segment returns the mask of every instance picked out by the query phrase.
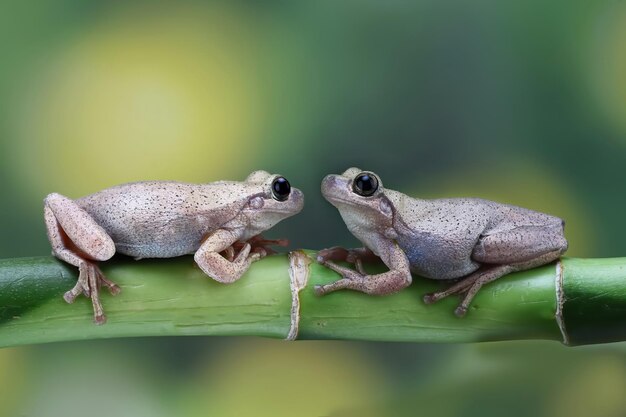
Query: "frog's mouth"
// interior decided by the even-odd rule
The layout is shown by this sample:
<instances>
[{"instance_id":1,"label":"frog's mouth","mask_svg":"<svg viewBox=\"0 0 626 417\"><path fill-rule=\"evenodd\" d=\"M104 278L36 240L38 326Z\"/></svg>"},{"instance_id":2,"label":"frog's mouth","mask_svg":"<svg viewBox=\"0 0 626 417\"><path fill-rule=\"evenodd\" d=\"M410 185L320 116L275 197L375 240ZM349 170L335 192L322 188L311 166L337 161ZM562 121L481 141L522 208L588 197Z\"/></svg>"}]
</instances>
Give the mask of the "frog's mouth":
<instances>
[{"instance_id":1,"label":"frog's mouth","mask_svg":"<svg viewBox=\"0 0 626 417\"><path fill-rule=\"evenodd\" d=\"M325 196L325 197L331 204L335 205L339 204L348 205L353 205L356 203L352 200L351 200L340 198L335 196L329 197L331 196Z\"/></svg>"},{"instance_id":2,"label":"frog's mouth","mask_svg":"<svg viewBox=\"0 0 626 417\"><path fill-rule=\"evenodd\" d=\"M332 205L339 209L350 207L368 207L369 204L363 202L358 200L360 199L357 197L353 199L340 197L335 195L331 196L324 196Z\"/></svg>"}]
</instances>

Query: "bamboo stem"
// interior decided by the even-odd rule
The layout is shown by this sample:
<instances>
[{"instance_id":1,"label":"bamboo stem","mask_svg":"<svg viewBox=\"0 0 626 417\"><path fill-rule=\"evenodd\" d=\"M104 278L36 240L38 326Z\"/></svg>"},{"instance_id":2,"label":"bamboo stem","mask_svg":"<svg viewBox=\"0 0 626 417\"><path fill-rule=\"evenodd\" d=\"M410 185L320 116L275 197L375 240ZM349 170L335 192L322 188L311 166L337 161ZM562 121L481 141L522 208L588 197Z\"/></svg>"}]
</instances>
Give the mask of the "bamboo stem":
<instances>
[{"instance_id":1,"label":"bamboo stem","mask_svg":"<svg viewBox=\"0 0 626 417\"><path fill-rule=\"evenodd\" d=\"M441 288L444 284L416 277L412 286L394 295L377 297L349 291L341 291L320 297L314 295L312 286L337 280L337 274L314 262L304 266L308 274L308 283L301 282L302 290L294 292L292 266L296 259L303 260L303 253L298 251L293 256L275 255L255 263L241 280L231 285L220 284L206 277L194 264L190 257L161 260L134 261L126 257L101 264L103 272L122 287L122 293L114 298L103 291L102 299L109 322L101 326L93 325L90 300L82 296L69 306L62 298L63 293L75 284L77 273L75 268L49 257L0 260L0 346L7 346L97 338L170 335L254 335L278 338L319 339L346 339L427 342L472 342L492 340L535 339L566 340L571 344L584 344L626 340L626 258L604 259L562 259L562 325L560 329L556 318L558 273L554 264L510 275L486 286L478 294L465 318L457 318L453 312L460 299L452 297L433 305L425 305L421 300L425 293ZM373 272L384 269L382 265L366 265Z\"/></svg>"}]
</instances>

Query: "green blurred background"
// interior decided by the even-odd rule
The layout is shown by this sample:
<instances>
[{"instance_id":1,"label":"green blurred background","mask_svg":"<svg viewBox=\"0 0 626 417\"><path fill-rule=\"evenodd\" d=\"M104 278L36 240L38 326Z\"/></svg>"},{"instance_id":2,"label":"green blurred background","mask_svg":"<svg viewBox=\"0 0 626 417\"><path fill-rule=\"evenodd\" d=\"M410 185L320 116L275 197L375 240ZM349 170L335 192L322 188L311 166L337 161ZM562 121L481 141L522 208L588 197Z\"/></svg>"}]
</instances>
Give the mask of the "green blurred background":
<instances>
[{"instance_id":1,"label":"green blurred background","mask_svg":"<svg viewBox=\"0 0 626 417\"><path fill-rule=\"evenodd\" d=\"M303 213L278 225L268 236L289 236L293 247L317 248L356 244L336 212L318 193L321 177L354 165L379 173L387 187L423 197L478 196L521 205L566 218L571 257L626 256L624 209L626 202L626 1L447 1L179 2L61 0L56 2L3 0L0 6L0 189L2 193L0 253L1 258L50 254L42 219L42 200L49 191L78 197L121 182L154 179L206 182L221 179L242 179L255 168L283 174L308 197ZM285 342L252 338L195 338L134 339L60 344L0 350L0 415L50 416L361 415L524 416L626 416L626 344L570 349L549 341L467 345L428 345L340 342Z\"/></svg>"}]
</instances>

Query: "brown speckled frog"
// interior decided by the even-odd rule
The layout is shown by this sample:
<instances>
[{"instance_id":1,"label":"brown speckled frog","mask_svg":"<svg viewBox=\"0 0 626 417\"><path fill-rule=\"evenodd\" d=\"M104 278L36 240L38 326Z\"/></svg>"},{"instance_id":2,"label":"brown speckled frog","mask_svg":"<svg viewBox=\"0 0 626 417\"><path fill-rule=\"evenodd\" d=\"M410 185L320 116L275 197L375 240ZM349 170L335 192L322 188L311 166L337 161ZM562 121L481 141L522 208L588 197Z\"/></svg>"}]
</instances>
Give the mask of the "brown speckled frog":
<instances>
[{"instance_id":1,"label":"brown speckled frog","mask_svg":"<svg viewBox=\"0 0 626 417\"><path fill-rule=\"evenodd\" d=\"M79 277L76 286L63 296L70 304L81 292L92 299L95 323L100 324L106 322L97 289L103 284L114 294L119 293L119 287L105 277L97 266L97 262L108 260L117 252L138 258L165 258L194 254L195 261L205 274L222 283L231 283L239 279L252 263L271 252L269 245L287 245L285 240L265 240L258 235L284 219L300 212L304 202L303 195L297 188L292 188L284 177L263 171L254 171L244 182L225 181L203 184L155 181L130 183L110 188L74 201L55 192L47 196L44 203L45 221L54 256L79 268Z\"/></svg>"},{"instance_id":2,"label":"brown speckled frog","mask_svg":"<svg viewBox=\"0 0 626 417\"><path fill-rule=\"evenodd\" d=\"M475 198L458 198L427 200L415 199L396 191L385 189L376 174L351 167L340 175L329 175L322 181L321 190L325 198L338 209L349 230L362 242L365 248L349 250L337 247L323 250L318 253L318 261L342 275L342 279L330 284L316 287L316 293L321 295L341 289L350 289L377 295L394 293L410 285L412 280L411 273L437 280L461 280L444 291L428 294L424 298L425 303L432 303L453 294L465 293L463 300L454 312L459 316L465 315L473 298L483 285L511 272L533 268L556 260L566 251L568 244L563 234L564 222L559 218L522 208ZM362 259L378 256L390 271L374 275L367 275L362 266ZM356 270L337 265L332 261L347 261L355 264Z\"/></svg>"}]
</instances>

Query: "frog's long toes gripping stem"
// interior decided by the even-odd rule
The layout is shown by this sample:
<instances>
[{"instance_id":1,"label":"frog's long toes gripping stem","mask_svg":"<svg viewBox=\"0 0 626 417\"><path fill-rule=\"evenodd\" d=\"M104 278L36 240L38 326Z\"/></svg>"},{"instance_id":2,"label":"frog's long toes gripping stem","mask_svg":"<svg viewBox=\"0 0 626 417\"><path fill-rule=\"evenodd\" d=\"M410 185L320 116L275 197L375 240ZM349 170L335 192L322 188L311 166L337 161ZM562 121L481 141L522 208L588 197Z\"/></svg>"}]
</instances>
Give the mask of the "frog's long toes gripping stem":
<instances>
[{"instance_id":1,"label":"frog's long toes gripping stem","mask_svg":"<svg viewBox=\"0 0 626 417\"><path fill-rule=\"evenodd\" d=\"M436 300L434 296L434 293L428 293L423 296L423 302L426 304L432 304L436 302Z\"/></svg>"},{"instance_id":2,"label":"frog's long toes gripping stem","mask_svg":"<svg viewBox=\"0 0 626 417\"><path fill-rule=\"evenodd\" d=\"M515 270L514 266L506 265L497 265L495 266L484 267L469 275L460 281L443 291L431 293L424 295L423 299L426 304L431 304L449 296L455 294L464 294L462 301L454 312L456 316L461 317L465 316L469 308L471 302L482 286L499 278Z\"/></svg>"},{"instance_id":3,"label":"frog's long toes gripping stem","mask_svg":"<svg viewBox=\"0 0 626 417\"><path fill-rule=\"evenodd\" d=\"M326 294L326 292L323 285L315 285L314 288L314 292L316 296L321 296Z\"/></svg>"},{"instance_id":4,"label":"frog's long toes gripping stem","mask_svg":"<svg viewBox=\"0 0 626 417\"><path fill-rule=\"evenodd\" d=\"M425 294L423 297L424 304L432 304L452 294L445 291ZM471 298L466 301L467 295L462 303L454 310L454 314L458 317L464 317L468 310L468 306L463 304L469 304ZM460 293L462 291L457 291Z\"/></svg>"},{"instance_id":5,"label":"frog's long toes gripping stem","mask_svg":"<svg viewBox=\"0 0 626 417\"><path fill-rule=\"evenodd\" d=\"M469 308L462 305L459 305L455 310L454 312L457 317L464 317L466 314Z\"/></svg>"},{"instance_id":6,"label":"frog's long toes gripping stem","mask_svg":"<svg viewBox=\"0 0 626 417\"><path fill-rule=\"evenodd\" d=\"M322 261L318 255L318 262L341 275L343 278L326 285L315 285L314 290L316 295L324 295L328 293L342 289L355 289L362 280L363 282L364 276L362 266L359 261L357 265L358 272L342 266L338 265L333 262L322 259Z\"/></svg>"},{"instance_id":7,"label":"frog's long toes gripping stem","mask_svg":"<svg viewBox=\"0 0 626 417\"><path fill-rule=\"evenodd\" d=\"M63 298L68 303L73 303L78 295L83 294L87 297L91 297L94 313L94 322L97 324L104 324L106 320L99 297L99 290L101 286L106 286L112 295L117 295L121 291L120 287L105 277L96 264L88 262L83 262L79 267L79 277L75 286L64 294Z\"/></svg>"},{"instance_id":8,"label":"frog's long toes gripping stem","mask_svg":"<svg viewBox=\"0 0 626 417\"><path fill-rule=\"evenodd\" d=\"M349 288L352 281L349 279L343 278L332 283L324 285L314 285L314 291L317 296L321 296L341 289Z\"/></svg>"},{"instance_id":9,"label":"frog's long toes gripping stem","mask_svg":"<svg viewBox=\"0 0 626 417\"><path fill-rule=\"evenodd\" d=\"M432 304L451 295L455 294L459 294L464 292L468 290L471 285L476 281L477 275L470 276L464 279L451 286L445 290L426 294L422 297L425 304Z\"/></svg>"}]
</instances>

